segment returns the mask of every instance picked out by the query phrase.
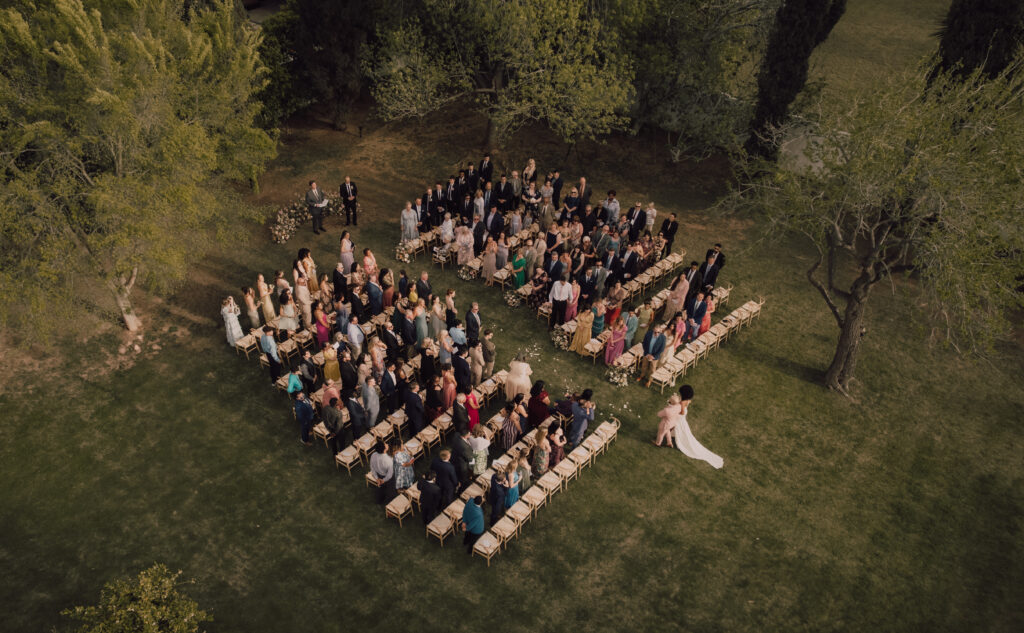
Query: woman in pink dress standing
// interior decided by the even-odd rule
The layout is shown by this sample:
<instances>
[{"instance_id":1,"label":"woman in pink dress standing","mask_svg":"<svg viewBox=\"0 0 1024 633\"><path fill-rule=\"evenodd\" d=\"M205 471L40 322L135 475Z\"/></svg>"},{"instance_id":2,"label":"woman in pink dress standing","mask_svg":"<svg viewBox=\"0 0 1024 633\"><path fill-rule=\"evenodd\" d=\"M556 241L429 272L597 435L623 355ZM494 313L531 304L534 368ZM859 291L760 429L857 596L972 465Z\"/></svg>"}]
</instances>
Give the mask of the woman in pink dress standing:
<instances>
[{"instance_id":1,"label":"woman in pink dress standing","mask_svg":"<svg viewBox=\"0 0 1024 633\"><path fill-rule=\"evenodd\" d=\"M698 336L709 330L711 325L711 316L715 308L712 296L713 287L709 284L705 290L704 299L706 306L706 311L700 327L698 331Z\"/></svg>"},{"instance_id":2,"label":"woman in pink dress standing","mask_svg":"<svg viewBox=\"0 0 1024 633\"><path fill-rule=\"evenodd\" d=\"M606 344L605 351L605 362L610 367L623 352L626 332L626 326L625 321L620 315L611 327L611 334Z\"/></svg>"}]
</instances>

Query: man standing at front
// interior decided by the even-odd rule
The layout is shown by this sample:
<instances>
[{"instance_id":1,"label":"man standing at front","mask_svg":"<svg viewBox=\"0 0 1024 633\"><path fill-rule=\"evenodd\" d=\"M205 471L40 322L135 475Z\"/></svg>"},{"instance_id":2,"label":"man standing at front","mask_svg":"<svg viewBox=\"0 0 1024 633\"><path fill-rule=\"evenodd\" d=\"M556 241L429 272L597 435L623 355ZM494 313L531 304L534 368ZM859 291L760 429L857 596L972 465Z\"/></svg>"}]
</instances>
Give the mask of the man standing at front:
<instances>
[{"instance_id":1,"label":"man standing at front","mask_svg":"<svg viewBox=\"0 0 1024 633\"><path fill-rule=\"evenodd\" d=\"M357 188L355 183L351 180L349 176L345 176L344 182L340 187L340 193L342 197L346 218L346 226L351 224L358 226L357 217Z\"/></svg>"},{"instance_id":2,"label":"man standing at front","mask_svg":"<svg viewBox=\"0 0 1024 633\"><path fill-rule=\"evenodd\" d=\"M327 199L318 187L316 181L312 180L309 183L310 189L306 192L305 201L312 217L313 230L314 234L319 234L323 230L322 218L323 210L327 203Z\"/></svg>"},{"instance_id":3,"label":"man standing at front","mask_svg":"<svg viewBox=\"0 0 1024 633\"><path fill-rule=\"evenodd\" d=\"M552 303L552 326L555 327L562 325L565 321L565 314L568 301L571 297L572 292L572 288L564 276L558 278L554 283L549 293L549 298Z\"/></svg>"}]
</instances>

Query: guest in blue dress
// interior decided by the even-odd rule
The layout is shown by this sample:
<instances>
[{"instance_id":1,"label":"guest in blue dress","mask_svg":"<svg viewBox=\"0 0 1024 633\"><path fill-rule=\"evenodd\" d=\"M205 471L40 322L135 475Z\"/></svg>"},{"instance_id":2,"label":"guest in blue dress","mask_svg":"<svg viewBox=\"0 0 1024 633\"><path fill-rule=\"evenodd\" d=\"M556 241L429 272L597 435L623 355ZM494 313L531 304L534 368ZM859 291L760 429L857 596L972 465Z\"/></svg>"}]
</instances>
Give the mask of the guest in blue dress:
<instances>
[{"instance_id":1,"label":"guest in blue dress","mask_svg":"<svg viewBox=\"0 0 1024 633\"><path fill-rule=\"evenodd\" d=\"M505 508L511 508L519 499L519 489L520 477L517 471L518 464L515 459L507 466L506 475L507 488L505 495Z\"/></svg>"},{"instance_id":2,"label":"guest in blue dress","mask_svg":"<svg viewBox=\"0 0 1024 633\"><path fill-rule=\"evenodd\" d=\"M604 330L606 307L603 300L597 300L591 310L594 315L591 331L591 338L597 338L600 333Z\"/></svg>"}]
</instances>

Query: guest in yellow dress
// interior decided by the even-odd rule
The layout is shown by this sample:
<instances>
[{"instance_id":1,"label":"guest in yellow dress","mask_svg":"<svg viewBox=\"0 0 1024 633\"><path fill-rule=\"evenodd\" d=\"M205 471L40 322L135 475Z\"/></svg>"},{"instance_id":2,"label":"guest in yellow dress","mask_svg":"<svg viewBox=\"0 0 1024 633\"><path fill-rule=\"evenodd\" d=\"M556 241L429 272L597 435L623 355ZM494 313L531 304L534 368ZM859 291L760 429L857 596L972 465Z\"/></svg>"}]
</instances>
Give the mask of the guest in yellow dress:
<instances>
[{"instance_id":1,"label":"guest in yellow dress","mask_svg":"<svg viewBox=\"0 0 1024 633\"><path fill-rule=\"evenodd\" d=\"M258 274L256 285L256 292L258 293L261 307L263 311L265 322L269 325L277 316L271 299L272 289L270 285L266 283L262 274Z\"/></svg>"},{"instance_id":2,"label":"guest in yellow dress","mask_svg":"<svg viewBox=\"0 0 1024 633\"><path fill-rule=\"evenodd\" d=\"M595 316L591 310L585 310L578 315L576 320L577 328L570 346L570 350L582 355L586 353L585 346L591 339L591 327Z\"/></svg>"},{"instance_id":3,"label":"guest in yellow dress","mask_svg":"<svg viewBox=\"0 0 1024 633\"><path fill-rule=\"evenodd\" d=\"M340 370L336 349L333 346L329 345L324 349L324 372L325 380L332 380L339 383L341 379Z\"/></svg>"}]
</instances>

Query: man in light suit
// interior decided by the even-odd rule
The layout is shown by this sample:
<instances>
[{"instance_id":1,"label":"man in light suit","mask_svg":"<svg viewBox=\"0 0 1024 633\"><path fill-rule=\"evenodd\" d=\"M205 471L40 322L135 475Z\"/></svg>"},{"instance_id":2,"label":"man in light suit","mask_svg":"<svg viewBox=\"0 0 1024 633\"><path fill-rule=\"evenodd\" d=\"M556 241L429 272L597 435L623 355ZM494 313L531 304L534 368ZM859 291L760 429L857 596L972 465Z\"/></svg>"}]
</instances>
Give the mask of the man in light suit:
<instances>
[{"instance_id":1,"label":"man in light suit","mask_svg":"<svg viewBox=\"0 0 1024 633\"><path fill-rule=\"evenodd\" d=\"M312 180L309 183L309 189L306 194L305 199L308 209L312 217L313 230L314 234L319 234L323 231L322 216L326 201L326 198L318 187L316 181Z\"/></svg>"},{"instance_id":2,"label":"man in light suit","mask_svg":"<svg viewBox=\"0 0 1024 633\"><path fill-rule=\"evenodd\" d=\"M601 298L605 295L605 290L609 275L610 274L608 270L604 265L602 261L596 261L594 271L595 283L593 296L591 298L591 302Z\"/></svg>"},{"instance_id":3,"label":"man in light suit","mask_svg":"<svg viewBox=\"0 0 1024 633\"><path fill-rule=\"evenodd\" d=\"M359 324L357 315L353 314L350 318L347 331L348 343L352 353L352 358L358 358L362 352L363 344L365 336Z\"/></svg>"},{"instance_id":4,"label":"man in light suit","mask_svg":"<svg viewBox=\"0 0 1024 633\"><path fill-rule=\"evenodd\" d=\"M357 218L357 188L355 183L351 180L349 176L346 176L340 188L340 194L342 198L346 217L346 227L350 224L358 225Z\"/></svg>"},{"instance_id":5,"label":"man in light suit","mask_svg":"<svg viewBox=\"0 0 1024 633\"><path fill-rule=\"evenodd\" d=\"M363 405L367 415L367 421L371 428L376 424L379 418L380 406L379 399L375 385L376 385L375 379L372 375L367 377L361 388L361 393Z\"/></svg>"}]
</instances>

